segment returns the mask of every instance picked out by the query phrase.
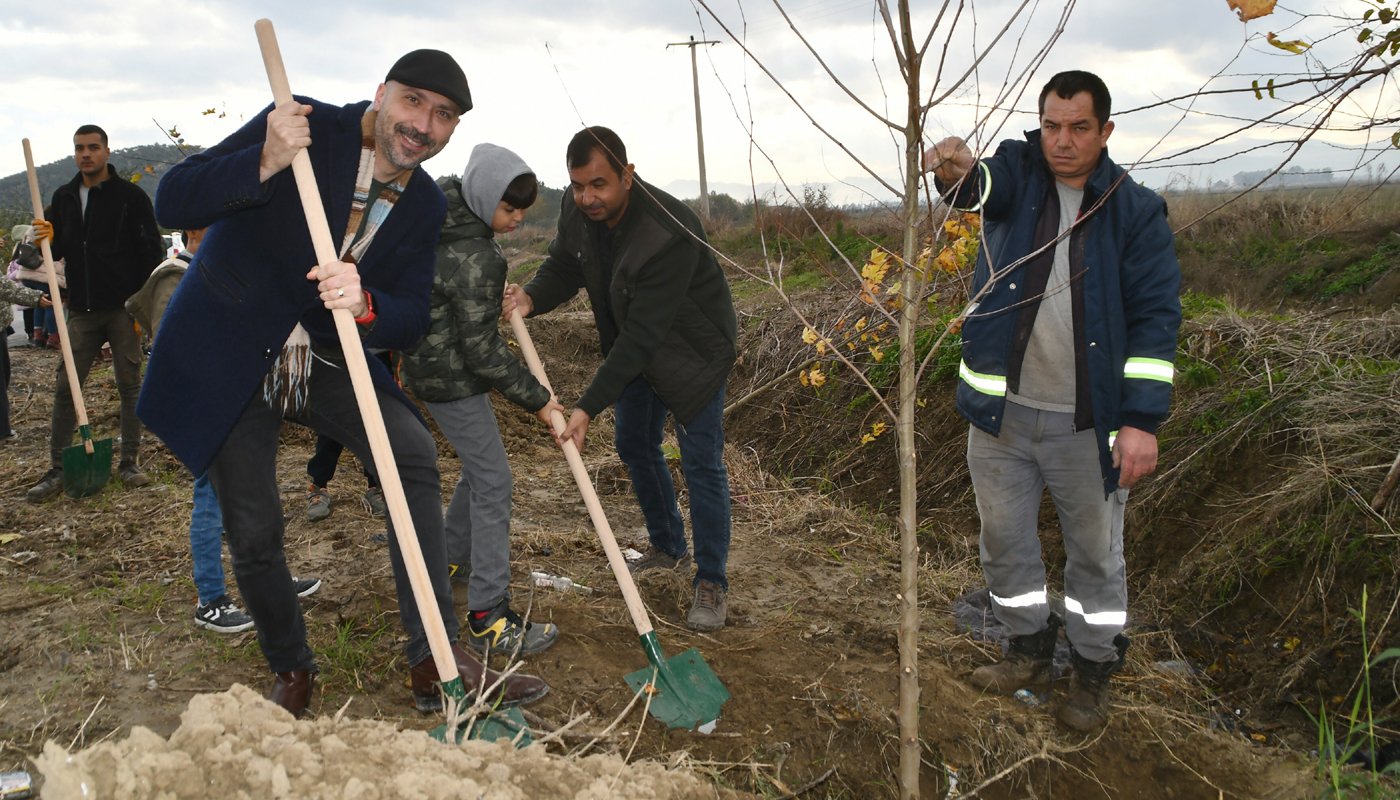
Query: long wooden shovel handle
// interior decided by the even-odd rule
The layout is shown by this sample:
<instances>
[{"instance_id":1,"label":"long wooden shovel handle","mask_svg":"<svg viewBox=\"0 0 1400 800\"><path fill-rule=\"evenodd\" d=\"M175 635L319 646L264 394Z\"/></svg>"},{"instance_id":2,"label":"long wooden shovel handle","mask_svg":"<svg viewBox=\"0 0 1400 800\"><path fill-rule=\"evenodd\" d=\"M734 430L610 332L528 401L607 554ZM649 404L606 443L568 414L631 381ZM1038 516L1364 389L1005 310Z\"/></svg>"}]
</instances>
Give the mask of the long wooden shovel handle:
<instances>
[{"instance_id":1,"label":"long wooden shovel handle","mask_svg":"<svg viewBox=\"0 0 1400 800\"><path fill-rule=\"evenodd\" d=\"M577 447L571 439L563 442L562 449L622 593L629 612L639 635L645 637L653 628L627 564L619 548ZM542 363L518 308L511 314L510 323L528 367L536 379L554 394ZM563 415L556 410L551 415L552 426L556 433L562 433L566 424Z\"/></svg>"},{"instance_id":2,"label":"long wooden shovel handle","mask_svg":"<svg viewBox=\"0 0 1400 800\"><path fill-rule=\"evenodd\" d=\"M40 244L49 286L52 310L56 317L62 354L78 425L80 430L87 431L88 421L66 323L66 318L60 294L60 288L49 239L45 237ZM33 214L36 220L43 220L43 205L29 139L25 137L22 142ZM91 434L83 436L85 451L89 456L95 452Z\"/></svg>"},{"instance_id":3,"label":"long wooden shovel handle","mask_svg":"<svg viewBox=\"0 0 1400 800\"><path fill-rule=\"evenodd\" d=\"M392 525L440 679L445 682L458 678L459 673L417 538L355 322L349 309L333 309L333 318L367 436ZM303 149L295 155L292 167L318 263L323 265L338 259L307 151ZM275 103L280 105L293 99L271 20L261 19L254 24Z\"/></svg>"}]
</instances>

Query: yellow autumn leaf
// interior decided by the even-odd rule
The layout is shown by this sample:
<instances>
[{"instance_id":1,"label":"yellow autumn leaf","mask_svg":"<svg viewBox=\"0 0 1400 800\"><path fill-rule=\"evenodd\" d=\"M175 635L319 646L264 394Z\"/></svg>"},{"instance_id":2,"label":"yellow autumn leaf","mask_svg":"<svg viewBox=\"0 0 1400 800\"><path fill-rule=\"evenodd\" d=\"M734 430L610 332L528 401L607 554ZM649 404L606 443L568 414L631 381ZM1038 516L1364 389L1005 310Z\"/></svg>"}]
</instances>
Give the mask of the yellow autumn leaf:
<instances>
[{"instance_id":1,"label":"yellow autumn leaf","mask_svg":"<svg viewBox=\"0 0 1400 800\"><path fill-rule=\"evenodd\" d=\"M802 386L807 387L810 385L808 374L805 370L800 372L798 377L800 382Z\"/></svg>"},{"instance_id":2,"label":"yellow autumn leaf","mask_svg":"<svg viewBox=\"0 0 1400 800\"><path fill-rule=\"evenodd\" d=\"M824 372L818 367L814 367L810 370L809 377L809 381L813 387L821 387L826 382L827 378Z\"/></svg>"},{"instance_id":3,"label":"yellow autumn leaf","mask_svg":"<svg viewBox=\"0 0 1400 800\"><path fill-rule=\"evenodd\" d=\"M802 334L802 341L806 344L810 345L816 343L819 337L817 333L812 327L805 327Z\"/></svg>"},{"instance_id":4,"label":"yellow autumn leaf","mask_svg":"<svg viewBox=\"0 0 1400 800\"><path fill-rule=\"evenodd\" d=\"M888 429L888 424L883 421L878 421L873 423L871 429L871 434L877 437L883 435Z\"/></svg>"},{"instance_id":5,"label":"yellow autumn leaf","mask_svg":"<svg viewBox=\"0 0 1400 800\"><path fill-rule=\"evenodd\" d=\"M872 250L870 260L862 267L861 274L867 284L879 284L883 282L889 268L888 256L883 250Z\"/></svg>"},{"instance_id":6,"label":"yellow autumn leaf","mask_svg":"<svg viewBox=\"0 0 1400 800\"><path fill-rule=\"evenodd\" d=\"M1266 36L1268 43L1277 48L1283 50L1296 54L1301 54L1309 49L1310 45L1301 40L1280 40L1273 32L1269 32Z\"/></svg>"},{"instance_id":7,"label":"yellow autumn leaf","mask_svg":"<svg viewBox=\"0 0 1400 800\"><path fill-rule=\"evenodd\" d=\"M1299 637L1293 636L1285 638L1282 644L1282 648L1287 652L1293 652L1299 645L1301 643Z\"/></svg>"},{"instance_id":8,"label":"yellow autumn leaf","mask_svg":"<svg viewBox=\"0 0 1400 800\"><path fill-rule=\"evenodd\" d=\"M21 538L21 534L13 533L7 533L5 534L0 534L0 545L7 544Z\"/></svg>"},{"instance_id":9,"label":"yellow autumn leaf","mask_svg":"<svg viewBox=\"0 0 1400 800\"><path fill-rule=\"evenodd\" d=\"M1227 0L1227 5L1236 12L1240 20L1244 22L1271 14L1274 10L1277 0Z\"/></svg>"},{"instance_id":10,"label":"yellow autumn leaf","mask_svg":"<svg viewBox=\"0 0 1400 800\"><path fill-rule=\"evenodd\" d=\"M869 352L876 362L882 362L885 356L884 350L878 347L873 346L869 348Z\"/></svg>"},{"instance_id":11,"label":"yellow autumn leaf","mask_svg":"<svg viewBox=\"0 0 1400 800\"><path fill-rule=\"evenodd\" d=\"M825 355L828 346L826 340L819 340L816 344L816 351L818 355Z\"/></svg>"},{"instance_id":12,"label":"yellow autumn leaf","mask_svg":"<svg viewBox=\"0 0 1400 800\"><path fill-rule=\"evenodd\" d=\"M854 328L856 331L860 331L864 330L868 323L866 318L862 317L855 322Z\"/></svg>"},{"instance_id":13,"label":"yellow autumn leaf","mask_svg":"<svg viewBox=\"0 0 1400 800\"><path fill-rule=\"evenodd\" d=\"M874 441L876 437L868 433L862 435L859 442L863 445L868 443Z\"/></svg>"}]
</instances>

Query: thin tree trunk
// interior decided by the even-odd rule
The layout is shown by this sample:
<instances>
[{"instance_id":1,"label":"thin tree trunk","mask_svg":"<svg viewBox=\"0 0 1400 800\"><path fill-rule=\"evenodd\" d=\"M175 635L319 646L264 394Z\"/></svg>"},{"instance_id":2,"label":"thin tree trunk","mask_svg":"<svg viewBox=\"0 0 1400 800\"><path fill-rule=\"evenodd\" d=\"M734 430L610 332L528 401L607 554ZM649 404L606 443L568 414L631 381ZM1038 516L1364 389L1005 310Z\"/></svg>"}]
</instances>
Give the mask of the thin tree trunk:
<instances>
[{"instance_id":1,"label":"thin tree trunk","mask_svg":"<svg viewBox=\"0 0 1400 800\"><path fill-rule=\"evenodd\" d=\"M908 0L899 0L898 12L902 43L908 60L906 146L906 175L903 206L904 230L900 325L899 402L896 426L900 495L901 577L899 639L900 663L899 705L900 749L900 797L919 798L920 789L921 744L919 734L920 675L918 665L919 615L918 584L919 563L915 435L914 427L917 391L916 325L920 308L920 280L915 265L919 212L917 191L922 149L919 74L919 53L913 41Z\"/></svg>"},{"instance_id":2,"label":"thin tree trunk","mask_svg":"<svg viewBox=\"0 0 1400 800\"><path fill-rule=\"evenodd\" d=\"M1371 508L1379 513L1400 480L1400 453L1397 453L1396 458L1371 503Z\"/></svg>"}]
</instances>

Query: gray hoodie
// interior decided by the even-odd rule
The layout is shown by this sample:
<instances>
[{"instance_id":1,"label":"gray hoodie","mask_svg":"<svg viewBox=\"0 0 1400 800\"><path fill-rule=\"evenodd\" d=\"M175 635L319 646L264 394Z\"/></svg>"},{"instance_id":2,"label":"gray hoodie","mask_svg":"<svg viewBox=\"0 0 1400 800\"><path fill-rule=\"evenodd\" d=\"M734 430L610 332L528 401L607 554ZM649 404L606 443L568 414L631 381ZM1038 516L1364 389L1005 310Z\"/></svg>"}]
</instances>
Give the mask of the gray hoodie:
<instances>
[{"instance_id":1,"label":"gray hoodie","mask_svg":"<svg viewBox=\"0 0 1400 800\"><path fill-rule=\"evenodd\" d=\"M499 316L508 266L488 224L509 181L530 170L518 156L496 145L484 144L475 147L461 183L452 178L440 178L437 183L447 197L446 215L436 252L436 267L430 303L430 326L422 342L403 353L401 374L407 386L423 401L450 402L496 389L509 400L533 413L549 400L549 393L532 375L506 343L499 330Z\"/></svg>"},{"instance_id":2,"label":"gray hoodie","mask_svg":"<svg viewBox=\"0 0 1400 800\"><path fill-rule=\"evenodd\" d=\"M528 165L515 153L503 147L489 143L482 143L474 147L462 177L462 196L469 209L489 227L504 193L511 181L523 174L534 174Z\"/></svg>"}]
</instances>

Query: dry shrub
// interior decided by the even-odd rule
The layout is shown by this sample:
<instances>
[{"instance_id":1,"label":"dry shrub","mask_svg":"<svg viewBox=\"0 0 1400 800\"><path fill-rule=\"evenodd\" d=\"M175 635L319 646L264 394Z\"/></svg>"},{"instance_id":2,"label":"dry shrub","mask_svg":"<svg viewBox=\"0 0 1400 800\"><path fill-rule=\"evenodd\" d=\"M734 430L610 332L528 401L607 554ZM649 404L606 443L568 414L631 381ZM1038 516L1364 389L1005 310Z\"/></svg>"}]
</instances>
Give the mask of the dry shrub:
<instances>
[{"instance_id":1,"label":"dry shrub","mask_svg":"<svg viewBox=\"0 0 1400 800\"><path fill-rule=\"evenodd\" d=\"M1326 625L1326 619L1346 620L1348 609L1358 607L1363 584L1374 597L1392 597L1400 578L1400 537L1394 525L1400 500L1393 497L1378 515L1368 506L1400 446L1400 312L1393 310L1377 316L1345 318L1322 315L1283 318L1245 314L1228 307L1188 321L1184 326L1173 416L1162 432L1162 469L1136 493L1130 509L1137 546L1156 552L1153 567L1145 576L1147 603L1162 608L1162 615L1188 626L1218 612L1217 624L1253 638L1271 637L1286 623L1312 634L1295 661L1302 666L1277 676L1276 694L1285 693L1315 666L1307 652L1324 653L1358 633L1353 623ZM1370 623L1372 640L1381 640L1387 621L1378 614ZM1309 629L1320 615L1322 630Z\"/></svg>"},{"instance_id":2,"label":"dry shrub","mask_svg":"<svg viewBox=\"0 0 1400 800\"><path fill-rule=\"evenodd\" d=\"M1173 227L1178 229L1178 236L1185 240L1209 240L1224 244L1254 237L1296 239L1393 222L1400 214L1400 187L1385 185L1360 185L1348 187L1318 187L1287 189L1256 190L1221 207L1233 195L1212 193L1166 194Z\"/></svg>"}]
</instances>

